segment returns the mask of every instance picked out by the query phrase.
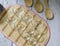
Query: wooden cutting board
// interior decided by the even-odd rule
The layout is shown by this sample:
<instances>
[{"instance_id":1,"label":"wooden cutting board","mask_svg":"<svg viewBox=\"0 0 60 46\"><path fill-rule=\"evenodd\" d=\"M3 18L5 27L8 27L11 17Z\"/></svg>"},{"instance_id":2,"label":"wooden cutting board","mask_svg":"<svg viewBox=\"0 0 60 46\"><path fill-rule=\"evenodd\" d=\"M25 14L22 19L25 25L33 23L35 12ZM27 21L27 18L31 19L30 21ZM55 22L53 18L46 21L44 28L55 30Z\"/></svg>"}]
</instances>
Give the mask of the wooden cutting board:
<instances>
[{"instance_id":1,"label":"wooden cutting board","mask_svg":"<svg viewBox=\"0 0 60 46\"><path fill-rule=\"evenodd\" d=\"M11 6L6 9L6 12L2 13L2 17L3 16L0 21L0 27L1 31L4 35L5 36L9 39L15 43L19 46L45 46L47 43L49 39L50 35L50 31L48 30L50 30L48 25L45 21L44 19L43 19L35 13L28 9L28 8L18 5L14 5L16 6Z\"/></svg>"}]
</instances>

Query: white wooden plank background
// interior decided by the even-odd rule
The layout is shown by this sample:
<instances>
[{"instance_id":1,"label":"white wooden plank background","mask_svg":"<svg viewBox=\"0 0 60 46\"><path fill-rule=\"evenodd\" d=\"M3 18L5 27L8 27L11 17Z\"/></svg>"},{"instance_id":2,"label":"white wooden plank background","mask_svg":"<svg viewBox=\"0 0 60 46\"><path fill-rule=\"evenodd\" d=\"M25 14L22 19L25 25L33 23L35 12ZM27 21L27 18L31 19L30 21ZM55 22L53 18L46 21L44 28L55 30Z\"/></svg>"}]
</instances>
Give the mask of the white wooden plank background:
<instances>
[{"instance_id":1,"label":"white wooden plank background","mask_svg":"<svg viewBox=\"0 0 60 46\"><path fill-rule=\"evenodd\" d=\"M40 13L38 13L41 17L45 19L49 25L51 30L50 33L51 31L51 36L48 44L46 45L49 46L60 46L60 0L49 0L49 5L52 10L54 14L54 19L52 20L47 20L45 17L45 13L44 12ZM5 8L9 6L9 5L16 4L25 5L24 2L24 0L0 0L0 2ZM6 38L4 36L1 32L0 35L0 46L16 46L16 45ZM36 12L33 6L32 8L31 6L32 10L32 11ZM43 3L43 6L44 4L43 0L40 1ZM34 0L34 1L35 1L36 0Z\"/></svg>"}]
</instances>

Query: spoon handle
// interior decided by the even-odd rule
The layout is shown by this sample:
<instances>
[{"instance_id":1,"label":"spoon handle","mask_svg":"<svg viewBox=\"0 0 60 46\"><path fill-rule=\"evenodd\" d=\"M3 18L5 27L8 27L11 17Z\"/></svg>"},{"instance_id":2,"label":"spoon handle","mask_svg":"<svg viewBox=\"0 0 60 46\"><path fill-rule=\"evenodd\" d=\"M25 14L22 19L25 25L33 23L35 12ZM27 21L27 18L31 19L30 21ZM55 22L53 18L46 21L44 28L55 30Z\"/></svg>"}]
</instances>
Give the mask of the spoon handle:
<instances>
[{"instance_id":1,"label":"spoon handle","mask_svg":"<svg viewBox=\"0 0 60 46\"><path fill-rule=\"evenodd\" d=\"M40 0L36 0L36 3L40 3Z\"/></svg>"},{"instance_id":2,"label":"spoon handle","mask_svg":"<svg viewBox=\"0 0 60 46\"><path fill-rule=\"evenodd\" d=\"M46 8L49 8L48 1L49 0L44 0L44 1Z\"/></svg>"}]
</instances>

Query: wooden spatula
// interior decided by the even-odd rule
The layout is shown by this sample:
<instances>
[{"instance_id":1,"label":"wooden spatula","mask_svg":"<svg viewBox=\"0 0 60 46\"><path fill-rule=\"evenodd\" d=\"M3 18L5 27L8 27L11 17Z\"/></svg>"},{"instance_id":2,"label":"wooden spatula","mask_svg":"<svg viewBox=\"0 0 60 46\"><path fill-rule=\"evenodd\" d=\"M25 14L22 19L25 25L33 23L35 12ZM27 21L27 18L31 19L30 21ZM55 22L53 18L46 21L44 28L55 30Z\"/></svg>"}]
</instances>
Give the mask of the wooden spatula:
<instances>
[{"instance_id":1,"label":"wooden spatula","mask_svg":"<svg viewBox=\"0 0 60 46\"><path fill-rule=\"evenodd\" d=\"M7 12L4 14L2 15L4 15L3 19L2 17L0 21L4 21L0 24L0 30L4 35L6 37L12 41L12 42L17 44L17 46L45 46L47 43L49 39L50 35L49 27L45 21L35 13L30 10L27 8L23 6L19 5L14 5L16 6L12 6L6 9Z\"/></svg>"}]
</instances>

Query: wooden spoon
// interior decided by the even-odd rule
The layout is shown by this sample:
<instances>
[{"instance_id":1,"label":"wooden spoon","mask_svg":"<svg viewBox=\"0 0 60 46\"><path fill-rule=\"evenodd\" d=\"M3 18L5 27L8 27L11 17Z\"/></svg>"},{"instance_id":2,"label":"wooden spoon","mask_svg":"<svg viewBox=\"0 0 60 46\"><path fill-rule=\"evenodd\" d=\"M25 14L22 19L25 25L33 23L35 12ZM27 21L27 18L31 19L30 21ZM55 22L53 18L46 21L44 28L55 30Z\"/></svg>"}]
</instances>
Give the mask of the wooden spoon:
<instances>
[{"instance_id":1,"label":"wooden spoon","mask_svg":"<svg viewBox=\"0 0 60 46\"><path fill-rule=\"evenodd\" d=\"M33 3L33 0L24 0L26 5L26 6L31 7Z\"/></svg>"},{"instance_id":2,"label":"wooden spoon","mask_svg":"<svg viewBox=\"0 0 60 46\"><path fill-rule=\"evenodd\" d=\"M53 19L54 16L53 13L49 7L48 2L48 0L44 0L45 5L46 7L45 12L46 18L50 20Z\"/></svg>"},{"instance_id":3,"label":"wooden spoon","mask_svg":"<svg viewBox=\"0 0 60 46\"><path fill-rule=\"evenodd\" d=\"M39 1L41 0L36 0L35 7L36 11L38 12L42 12L43 10L43 6L41 2Z\"/></svg>"}]
</instances>

